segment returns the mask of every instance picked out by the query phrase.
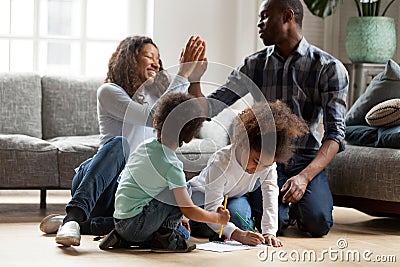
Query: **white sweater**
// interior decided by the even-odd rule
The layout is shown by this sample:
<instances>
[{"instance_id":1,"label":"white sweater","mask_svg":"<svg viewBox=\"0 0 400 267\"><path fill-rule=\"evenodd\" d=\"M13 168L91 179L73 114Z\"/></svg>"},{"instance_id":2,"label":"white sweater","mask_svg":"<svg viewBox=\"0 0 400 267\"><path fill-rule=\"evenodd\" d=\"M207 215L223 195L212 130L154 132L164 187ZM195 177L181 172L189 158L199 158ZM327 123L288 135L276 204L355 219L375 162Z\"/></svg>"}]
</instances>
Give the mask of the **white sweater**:
<instances>
[{"instance_id":1,"label":"white sweater","mask_svg":"<svg viewBox=\"0 0 400 267\"><path fill-rule=\"evenodd\" d=\"M228 199L240 197L247 193L255 190L257 185L258 178L261 185L263 204L263 212L261 224L262 234L271 234L276 235L278 224L278 199L279 189L277 183L277 178L276 163L262 171L254 174L246 173L237 160L231 144L214 153L210 158L206 167L200 174L189 181L193 191L199 191L205 194L204 206L205 210L215 212L218 206L222 204L225 195L228 195ZM230 239L232 232L238 228L230 221L223 229L223 234ZM208 224L210 228L219 233L220 224ZM231 216L234 216L231 210Z\"/></svg>"}]
</instances>

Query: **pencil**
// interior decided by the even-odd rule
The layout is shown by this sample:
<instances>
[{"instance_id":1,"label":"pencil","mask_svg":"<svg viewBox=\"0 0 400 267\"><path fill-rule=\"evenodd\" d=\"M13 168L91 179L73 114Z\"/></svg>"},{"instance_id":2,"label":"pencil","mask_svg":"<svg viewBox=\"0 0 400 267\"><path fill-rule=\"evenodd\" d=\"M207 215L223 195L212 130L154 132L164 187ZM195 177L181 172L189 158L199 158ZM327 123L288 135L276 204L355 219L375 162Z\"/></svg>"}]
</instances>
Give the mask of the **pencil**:
<instances>
[{"instance_id":1,"label":"pencil","mask_svg":"<svg viewBox=\"0 0 400 267\"><path fill-rule=\"evenodd\" d=\"M235 213L238 217L248 228L250 230L253 232L256 232L254 228L252 228L248 222L241 216L237 210L236 209Z\"/></svg>"},{"instance_id":2,"label":"pencil","mask_svg":"<svg viewBox=\"0 0 400 267\"><path fill-rule=\"evenodd\" d=\"M225 195L224 200L224 210L226 209L227 203L228 195ZM222 236L223 227L222 223L220 227L219 238L223 237Z\"/></svg>"}]
</instances>

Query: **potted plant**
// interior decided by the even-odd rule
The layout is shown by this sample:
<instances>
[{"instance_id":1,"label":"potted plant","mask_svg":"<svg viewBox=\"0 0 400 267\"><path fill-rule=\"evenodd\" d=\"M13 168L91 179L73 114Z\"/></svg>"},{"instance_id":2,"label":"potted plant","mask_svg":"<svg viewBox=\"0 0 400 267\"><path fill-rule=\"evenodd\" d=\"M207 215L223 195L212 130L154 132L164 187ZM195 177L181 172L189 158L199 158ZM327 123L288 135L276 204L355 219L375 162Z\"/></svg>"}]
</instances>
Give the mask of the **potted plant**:
<instances>
[{"instance_id":1,"label":"potted plant","mask_svg":"<svg viewBox=\"0 0 400 267\"><path fill-rule=\"evenodd\" d=\"M345 45L347 54L352 62L385 63L394 56L396 48L396 37L395 22L393 18L385 16L390 7L396 0L391 0L385 7L380 14L382 2L381 0L353 0L359 16L349 18ZM304 0L307 7L314 15L324 18L332 14L339 4L340 0Z\"/></svg>"}]
</instances>

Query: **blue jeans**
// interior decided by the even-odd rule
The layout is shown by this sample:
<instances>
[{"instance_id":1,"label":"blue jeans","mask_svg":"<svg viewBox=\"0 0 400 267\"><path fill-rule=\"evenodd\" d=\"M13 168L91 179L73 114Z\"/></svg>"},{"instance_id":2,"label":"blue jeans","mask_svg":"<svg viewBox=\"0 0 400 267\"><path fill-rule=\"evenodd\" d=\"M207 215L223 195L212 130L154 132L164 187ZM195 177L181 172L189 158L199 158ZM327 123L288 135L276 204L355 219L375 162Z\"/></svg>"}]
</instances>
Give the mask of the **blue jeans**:
<instances>
[{"instance_id":1,"label":"blue jeans","mask_svg":"<svg viewBox=\"0 0 400 267\"><path fill-rule=\"evenodd\" d=\"M229 198L227 204L227 208L230 212L230 221L234 224L240 229L245 231L250 230L246 224L242 222L239 218L235 213L237 211L242 217L252 228L256 228L261 231L262 203L262 196L260 195L261 198L258 198L258 193L261 194L261 190L256 191L245 194L246 195L236 198ZM190 220L191 232L193 236L210 238L216 234L207 224L194 221ZM192 198L195 204L199 203L197 200L202 198L198 195L202 195L203 199L200 203L204 203L204 194L200 192L193 192ZM259 205L259 199L261 199L261 205ZM260 183L257 183L257 187L259 187ZM205 206L200 205L201 209Z\"/></svg>"},{"instance_id":2,"label":"blue jeans","mask_svg":"<svg viewBox=\"0 0 400 267\"><path fill-rule=\"evenodd\" d=\"M237 211L241 216L253 229L256 228L261 232L262 203L262 195L261 198L261 202L259 202L259 199L254 197L254 194L260 193L261 195L261 190L255 191L256 192L251 192L245 195L238 198L234 198L228 201L227 208L230 212L231 217L230 221L235 224L239 228L245 231L250 230L246 224L242 222L239 218L235 213Z\"/></svg>"},{"instance_id":3,"label":"blue jeans","mask_svg":"<svg viewBox=\"0 0 400 267\"><path fill-rule=\"evenodd\" d=\"M284 230L288 227L290 218L296 219L298 227L302 231L310 233L314 237L320 237L327 234L333 225L332 211L333 209L333 200L325 170L322 170L308 185L304 195L298 203L291 204L290 211L291 216L289 219L289 205L282 203L282 199L284 192L279 194L279 199L278 234L282 234ZM278 164L278 184L279 188L282 188L283 184L291 177L296 175L309 165L309 164L315 157L315 153L311 153L309 154L296 154L290 161L288 165Z\"/></svg>"},{"instance_id":4,"label":"blue jeans","mask_svg":"<svg viewBox=\"0 0 400 267\"><path fill-rule=\"evenodd\" d=\"M161 228L165 228L170 229L178 234L176 230L181 220L183 215L180 209L176 204L175 197L172 190L166 189L158 195L145 206L140 214L130 218L120 220L116 219L115 228L118 233L123 239L132 243L133 244L149 244L152 238L153 233L157 231ZM189 195L190 193L190 187L188 186Z\"/></svg>"},{"instance_id":5,"label":"blue jeans","mask_svg":"<svg viewBox=\"0 0 400 267\"><path fill-rule=\"evenodd\" d=\"M113 216L114 208L115 194L118 184L117 178L125 166L126 160L129 155L129 147L128 143L124 137L119 136L113 138L102 146L97 153L91 160L84 163L74 177L71 186L71 192L72 198L66 207L67 212L72 207L79 207L86 213L86 219L91 221L89 232L82 232L82 234L88 234L103 235L109 233L114 227L114 221Z\"/></svg>"}]
</instances>

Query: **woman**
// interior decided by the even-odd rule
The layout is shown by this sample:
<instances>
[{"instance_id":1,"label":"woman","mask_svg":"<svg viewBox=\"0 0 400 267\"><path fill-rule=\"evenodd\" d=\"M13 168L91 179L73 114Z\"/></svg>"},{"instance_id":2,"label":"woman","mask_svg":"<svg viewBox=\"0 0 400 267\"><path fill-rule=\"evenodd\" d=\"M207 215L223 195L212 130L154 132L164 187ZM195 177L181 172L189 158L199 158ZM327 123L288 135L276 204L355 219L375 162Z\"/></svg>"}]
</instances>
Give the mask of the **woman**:
<instances>
[{"instance_id":1,"label":"woman","mask_svg":"<svg viewBox=\"0 0 400 267\"><path fill-rule=\"evenodd\" d=\"M111 231L114 227L113 215L114 209L114 198L119 176L125 165L125 160L131 151L143 140L155 136L153 129L147 126L151 120L148 119L152 108L163 93L175 92L186 89L186 86L179 86L179 82L186 82L195 70L197 74L204 68L198 68L199 64L180 64L178 75L167 91L165 89L168 83L165 72L160 72L163 68L158 49L155 43L149 37L133 36L122 40L109 60L107 77L104 84L100 86L97 92L97 107L100 135L100 148L95 156L81 164L72 182L71 190L72 198L66 207L66 216L50 215L43 219L39 228L46 233L53 233L57 231L56 242L65 246L80 246L80 234L89 234L102 235ZM205 43L198 37L191 36L186 46L181 52L180 63L192 62L204 59L205 49ZM129 126L130 132L124 131L124 136L129 139L122 137L124 123Z\"/></svg>"}]
</instances>

